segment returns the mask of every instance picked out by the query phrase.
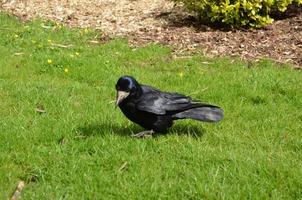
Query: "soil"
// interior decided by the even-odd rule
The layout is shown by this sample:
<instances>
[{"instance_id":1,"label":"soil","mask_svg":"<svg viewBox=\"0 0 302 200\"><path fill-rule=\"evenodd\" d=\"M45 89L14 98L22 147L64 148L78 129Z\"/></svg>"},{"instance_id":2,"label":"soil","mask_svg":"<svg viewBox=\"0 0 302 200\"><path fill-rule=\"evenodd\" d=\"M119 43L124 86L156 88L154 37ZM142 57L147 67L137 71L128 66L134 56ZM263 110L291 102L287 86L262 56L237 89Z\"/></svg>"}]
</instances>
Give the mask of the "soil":
<instances>
[{"instance_id":1,"label":"soil","mask_svg":"<svg viewBox=\"0 0 302 200\"><path fill-rule=\"evenodd\" d=\"M103 38L98 38L101 40L108 37L127 37L131 45L144 45L148 43L158 43L171 46L177 56L183 53L202 51L206 56L232 56L239 57L246 60L258 60L264 58L269 58L281 63L293 63L296 69L302 69L302 7L291 8L282 19L275 20L275 22L265 28L256 30L227 30L200 24L191 14L185 11L182 5L175 5L173 2L166 0L59 0L3 0L0 4L0 9L13 14L24 20L41 17L57 21L72 27L90 28L99 29L104 33Z\"/></svg>"}]
</instances>

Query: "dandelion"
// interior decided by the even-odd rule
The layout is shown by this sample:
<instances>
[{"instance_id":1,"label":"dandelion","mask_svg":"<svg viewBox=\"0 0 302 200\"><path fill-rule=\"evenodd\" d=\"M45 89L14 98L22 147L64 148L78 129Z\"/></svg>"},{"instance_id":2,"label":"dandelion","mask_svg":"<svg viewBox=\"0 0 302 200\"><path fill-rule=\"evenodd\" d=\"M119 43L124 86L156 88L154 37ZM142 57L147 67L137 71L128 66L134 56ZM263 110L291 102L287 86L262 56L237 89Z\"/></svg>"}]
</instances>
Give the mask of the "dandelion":
<instances>
[{"instance_id":1,"label":"dandelion","mask_svg":"<svg viewBox=\"0 0 302 200\"><path fill-rule=\"evenodd\" d=\"M48 39L48 43L51 43L53 41L50 39Z\"/></svg>"},{"instance_id":2,"label":"dandelion","mask_svg":"<svg viewBox=\"0 0 302 200\"><path fill-rule=\"evenodd\" d=\"M49 58L47 61L48 64L51 64L52 62L51 58L50 60Z\"/></svg>"},{"instance_id":3,"label":"dandelion","mask_svg":"<svg viewBox=\"0 0 302 200\"><path fill-rule=\"evenodd\" d=\"M181 76L179 77L182 78L184 74L182 73L184 72L181 72L177 75Z\"/></svg>"},{"instance_id":4,"label":"dandelion","mask_svg":"<svg viewBox=\"0 0 302 200\"><path fill-rule=\"evenodd\" d=\"M76 56L79 56L81 54L79 52L75 52Z\"/></svg>"},{"instance_id":5,"label":"dandelion","mask_svg":"<svg viewBox=\"0 0 302 200\"><path fill-rule=\"evenodd\" d=\"M14 37L17 38L20 36L16 34L15 33Z\"/></svg>"},{"instance_id":6,"label":"dandelion","mask_svg":"<svg viewBox=\"0 0 302 200\"><path fill-rule=\"evenodd\" d=\"M68 73L69 72L68 68L65 68L64 71L66 73Z\"/></svg>"},{"instance_id":7,"label":"dandelion","mask_svg":"<svg viewBox=\"0 0 302 200\"><path fill-rule=\"evenodd\" d=\"M84 30L85 33L88 33L89 31L86 27Z\"/></svg>"},{"instance_id":8,"label":"dandelion","mask_svg":"<svg viewBox=\"0 0 302 200\"><path fill-rule=\"evenodd\" d=\"M61 28L61 24L57 22L56 23L56 28L60 29Z\"/></svg>"}]
</instances>

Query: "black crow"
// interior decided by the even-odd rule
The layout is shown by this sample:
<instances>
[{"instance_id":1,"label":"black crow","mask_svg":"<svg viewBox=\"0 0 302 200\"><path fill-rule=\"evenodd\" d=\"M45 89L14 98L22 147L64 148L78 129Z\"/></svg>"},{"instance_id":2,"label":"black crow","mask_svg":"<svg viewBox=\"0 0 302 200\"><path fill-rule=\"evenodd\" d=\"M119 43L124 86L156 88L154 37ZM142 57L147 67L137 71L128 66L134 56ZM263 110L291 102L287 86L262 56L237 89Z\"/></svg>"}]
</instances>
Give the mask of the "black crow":
<instances>
[{"instance_id":1,"label":"black crow","mask_svg":"<svg viewBox=\"0 0 302 200\"><path fill-rule=\"evenodd\" d=\"M175 93L163 92L155 88L145 85L140 85L132 76L122 76L116 83L117 96L116 97L116 106L119 106L122 111L127 118L148 130L139 133L133 136L141 137L147 134L153 133L153 131L158 132L165 132L173 125L173 120L182 119L191 119L208 122L219 122L223 117L223 111L220 107L193 100L190 97Z\"/></svg>"}]
</instances>

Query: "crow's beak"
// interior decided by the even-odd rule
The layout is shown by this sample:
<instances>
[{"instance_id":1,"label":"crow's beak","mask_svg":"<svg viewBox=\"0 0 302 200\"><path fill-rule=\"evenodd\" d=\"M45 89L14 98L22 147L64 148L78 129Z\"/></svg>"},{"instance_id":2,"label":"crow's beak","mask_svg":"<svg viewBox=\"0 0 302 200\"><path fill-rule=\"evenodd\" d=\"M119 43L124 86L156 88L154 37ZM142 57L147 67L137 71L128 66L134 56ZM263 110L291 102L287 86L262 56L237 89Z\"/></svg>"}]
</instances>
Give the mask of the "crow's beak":
<instances>
[{"instance_id":1,"label":"crow's beak","mask_svg":"<svg viewBox=\"0 0 302 200\"><path fill-rule=\"evenodd\" d=\"M117 91L116 100L116 106L118 106L130 93L129 92L121 91Z\"/></svg>"}]
</instances>

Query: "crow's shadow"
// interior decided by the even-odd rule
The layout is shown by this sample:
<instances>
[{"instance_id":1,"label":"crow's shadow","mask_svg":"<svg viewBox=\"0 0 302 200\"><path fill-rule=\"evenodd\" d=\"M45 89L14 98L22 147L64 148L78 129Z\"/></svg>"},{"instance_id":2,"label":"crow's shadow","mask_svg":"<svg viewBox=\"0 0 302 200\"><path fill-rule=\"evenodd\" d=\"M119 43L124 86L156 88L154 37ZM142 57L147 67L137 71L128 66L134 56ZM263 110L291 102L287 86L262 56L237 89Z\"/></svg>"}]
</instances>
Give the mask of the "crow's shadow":
<instances>
[{"instance_id":1,"label":"crow's shadow","mask_svg":"<svg viewBox=\"0 0 302 200\"><path fill-rule=\"evenodd\" d=\"M137 125L132 124L129 126L124 126L117 124L113 124L109 122L107 123L102 123L86 124L77 128L75 137L83 137L83 138L92 136L99 135L103 136L109 134L114 134L125 137L129 137L134 134L144 130L144 129L140 127ZM158 137L169 134L182 135L186 135L196 137L196 138L201 137L205 134L205 129L200 125L191 124L189 125L180 124L176 124L165 133L155 133L154 137Z\"/></svg>"},{"instance_id":2,"label":"crow's shadow","mask_svg":"<svg viewBox=\"0 0 302 200\"><path fill-rule=\"evenodd\" d=\"M122 126L118 124L113 124L109 122L107 123L98 123L86 124L77 128L76 133L76 134L80 136L87 137L96 135L100 135L103 136L109 134L114 134L122 136L131 136L131 134L142 131L143 130L139 127L135 125L126 126Z\"/></svg>"},{"instance_id":3,"label":"crow's shadow","mask_svg":"<svg viewBox=\"0 0 302 200\"><path fill-rule=\"evenodd\" d=\"M188 124L190 125L182 124L176 124L169 130L168 134L185 135L192 136L198 138L203 136L206 132L206 131L202 126L201 124Z\"/></svg>"}]
</instances>

